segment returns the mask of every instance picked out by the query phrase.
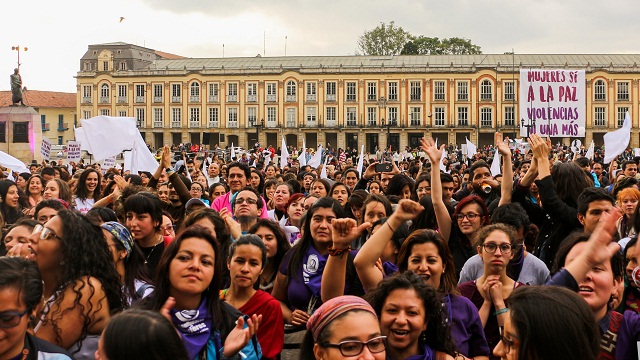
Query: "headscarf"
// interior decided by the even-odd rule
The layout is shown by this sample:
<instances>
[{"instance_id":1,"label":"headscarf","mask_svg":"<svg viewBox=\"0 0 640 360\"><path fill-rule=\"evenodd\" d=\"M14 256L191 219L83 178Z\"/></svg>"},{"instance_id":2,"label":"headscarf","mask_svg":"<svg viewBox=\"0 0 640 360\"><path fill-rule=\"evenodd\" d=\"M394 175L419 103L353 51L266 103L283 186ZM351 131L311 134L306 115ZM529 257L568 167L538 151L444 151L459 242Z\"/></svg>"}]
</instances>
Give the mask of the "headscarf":
<instances>
[{"instance_id":1,"label":"headscarf","mask_svg":"<svg viewBox=\"0 0 640 360\"><path fill-rule=\"evenodd\" d=\"M125 261L127 260L131 253L133 247L134 241L132 236L129 230L123 225L117 222L111 221L102 223L101 228L106 230L113 235L114 238L122 244L126 251Z\"/></svg>"},{"instance_id":2,"label":"headscarf","mask_svg":"<svg viewBox=\"0 0 640 360\"><path fill-rule=\"evenodd\" d=\"M322 332L333 320L346 313L353 310L360 310L370 312L373 316L377 318L377 316L370 304L360 297L347 295L345 296L340 296L323 303L314 313L309 319L306 326L308 330L312 332L314 341L315 343Z\"/></svg>"}]
</instances>

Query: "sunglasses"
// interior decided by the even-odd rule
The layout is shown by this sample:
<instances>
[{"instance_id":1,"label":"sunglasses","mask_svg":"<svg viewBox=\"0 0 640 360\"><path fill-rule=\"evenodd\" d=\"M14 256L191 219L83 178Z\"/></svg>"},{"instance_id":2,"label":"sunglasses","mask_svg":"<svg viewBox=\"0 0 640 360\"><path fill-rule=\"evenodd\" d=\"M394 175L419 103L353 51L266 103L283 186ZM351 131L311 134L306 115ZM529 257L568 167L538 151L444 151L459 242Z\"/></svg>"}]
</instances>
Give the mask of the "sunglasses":
<instances>
[{"instance_id":1,"label":"sunglasses","mask_svg":"<svg viewBox=\"0 0 640 360\"><path fill-rule=\"evenodd\" d=\"M35 234L40 233L39 238L41 240L47 240L53 237L54 237L59 240L63 240L58 236L53 232L54 231L39 224L34 227L32 234Z\"/></svg>"}]
</instances>

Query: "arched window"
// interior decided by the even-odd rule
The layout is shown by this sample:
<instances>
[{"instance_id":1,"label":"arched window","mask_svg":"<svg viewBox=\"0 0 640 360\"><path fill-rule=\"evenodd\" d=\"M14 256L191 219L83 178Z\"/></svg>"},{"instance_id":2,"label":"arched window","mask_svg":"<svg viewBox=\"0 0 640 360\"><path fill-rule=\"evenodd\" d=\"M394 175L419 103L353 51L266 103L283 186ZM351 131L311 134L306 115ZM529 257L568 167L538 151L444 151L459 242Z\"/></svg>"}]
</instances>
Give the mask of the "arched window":
<instances>
[{"instance_id":1,"label":"arched window","mask_svg":"<svg viewBox=\"0 0 640 360\"><path fill-rule=\"evenodd\" d=\"M110 98L110 88L108 84L104 83L103 83L100 88L100 102L103 103L108 103Z\"/></svg>"},{"instance_id":2,"label":"arched window","mask_svg":"<svg viewBox=\"0 0 640 360\"><path fill-rule=\"evenodd\" d=\"M606 84L604 80L600 79L595 82L594 89L594 100L599 101L606 101Z\"/></svg>"},{"instance_id":3,"label":"arched window","mask_svg":"<svg viewBox=\"0 0 640 360\"><path fill-rule=\"evenodd\" d=\"M200 95L200 85L199 83L194 81L194 82L191 83L190 88L190 96L193 101L194 97L196 101L199 99Z\"/></svg>"},{"instance_id":4,"label":"arched window","mask_svg":"<svg viewBox=\"0 0 640 360\"><path fill-rule=\"evenodd\" d=\"M492 95L493 93L493 87L491 81L487 80L483 80L481 83L481 101L492 101L493 97Z\"/></svg>"},{"instance_id":5,"label":"arched window","mask_svg":"<svg viewBox=\"0 0 640 360\"><path fill-rule=\"evenodd\" d=\"M287 96L296 97L297 93L297 85L295 81L293 80L289 80L286 85L286 94Z\"/></svg>"}]
</instances>

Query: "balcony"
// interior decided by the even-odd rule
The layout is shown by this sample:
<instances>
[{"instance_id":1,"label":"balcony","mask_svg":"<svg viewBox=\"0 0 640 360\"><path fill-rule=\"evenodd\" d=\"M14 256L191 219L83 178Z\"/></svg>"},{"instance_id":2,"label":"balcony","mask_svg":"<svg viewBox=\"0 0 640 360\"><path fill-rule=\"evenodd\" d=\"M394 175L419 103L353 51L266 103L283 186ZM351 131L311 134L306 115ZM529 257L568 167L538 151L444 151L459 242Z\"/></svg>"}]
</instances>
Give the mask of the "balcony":
<instances>
[{"instance_id":1,"label":"balcony","mask_svg":"<svg viewBox=\"0 0 640 360\"><path fill-rule=\"evenodd\" d=\"M307 121L305 125L307 127L317 127L318 125L317 121Z\"/></svg>"},{"instance_id":2,"label":"balcony","mask_svg":"<svg viewBox=\"0 0 640 360\"><path fill-rule=\"evenodd\" d=\"M338 125L337 120L326 120L325 122L325 126L327 127L331 127L331 128L339 126Z\"/></svg>"},{"instance_id":3,"label":"balcony","mask_svg":"<svg viewBox=\"0 0 640 360\"><path fill-rule=\"evenodd\" d=\"M310 102L314 102L317 101L317 95L315 94L307 94L306 97L306 101Z\"/></svg>"},{"instance_id":4,"label":"balcony","mask_svg":"<svg viewBox=\"0 0 640 360\"><path fill-rule=\"evenodd\" d=\"M92 102L91 97L83 97L82 99L82 103L85 104L91 104Z\"/></svg>"},{"instance_id":5,"label":"balcony","mask_svg":"<svg viewBox=\"0 0 640 360\"><path fill-rule=\"evenodd\" d=\"M181 101L181 96L172 96L171 98L171 102L174 103L180 103Z\"/></svg>"},{"instance_id":6,"label":"balcony","mask_svg":"<svg viewBox=\"0 0 640 360\"><path fill-rule=\"evenodd\" d=\"M273 94L270 94L266 95L266 101L269 102L276 102L277 100L277 95Z\"/></svg>"},{"instance_id":7,"label":"balcony","mask_svg":"<svg viewBox=\"0 0 640 360\"><path fill-rule=\"evenodd\" d=\"M266 127L269 128L276 128L277 126L277 122L275 121L267 121L266 123Z\"/></svg>"},{"instance_id":8,"label":"balcony","mask_svg":"<svg viewBox=\"0 0 640 360\"><path fill-rule=\"evenodd\" d=\"M253 94L255 95L247 95L247 102L257 102L257 95Z\"/></svg>"},{"instance_id":9,"label":"balcony","mask_svg":"<svg viewBox=\"0 0 640 360\"><path fill-rule=\"evenodd\" d=\"M238 122L236 121L229 121L227 125L228 128L232 128L237 129L238 127Z\"/></svg>"},{"instance_id":10,"label":"balcony","mask_svg":"<svg viewBox=\"0 0 640 360\"><path fill-rule=\"evenodd\" d=\"M219 102L219 96L217 95L210 95L209 98L209 102Z\"/></svg>"},{"instance_id":11,"label":"balcony","mask_svg":"<svg viewBox=\"0 0 640 360\"><path fill-rule=\"evenodd\" d=\"M369 120L367 123L367 127L377 127L377 121L373 120Z\"/></svg>"},{"instance_id":12,"label":"balcony","mask_svg":"<svg viewBox=\"0 0 640 360\"><path fill-rule=\"evenodd\" d=\"M219 121L209 121L208 123L208 127L211 128L219 128Z\"/></svg>"},{"instance_id":13,"label":"balcony","mask_svg":"<svg viewBox=\"0 0 640 360\"><path fill-rule=\"evenodd\" d=\"M109 103L109 97L107 96L101 96L100 99L100 103Z\"/></svg>"},{"instance_id":14,"label":"balcony","mask_svg":"<svg viewBox=\"0 0 640 360\"><path fill-rule=\"evenodd\" d=\"M354 94L353 96L347 95L346 100L346 102L356 102L357 100Z\"/></svg>"},{"instance_id":15,"label":"balcony","mask_svg":"<svg viewBox=\"0 0 640 360\"><path fill-rule=\"evenodd\" d=\"M358 125L357 126L357 121L355 120L347 120L346 125L348 127L357 127Z\"/></svg>"},{"instance_id":16,"label":"balcony","mask_svg":"<svg viewBox=\"0 0 640 360\"><path fill-rule=\"evenodd\" d=\"M144 128L145 126L144 121L142 120L136 120L136 124L137 128Z\"/></svg>"},{"instance_id":17,"label":"balcony","mask_svg":"<svg viewBox=\"0 0 640 360\"><path fill-rule=\"evenodd\" d=\"M297 127L297 125L296 121L287 121L286 123L286 127L289 128L293 128Z\"/></svg>"},{"instance_id":18,"label":"balcony","mask_svg":"<svg viewBox=\"0 0 640 360\"><path fill-rule=\"evenodd\" d=\"M58 131L64 131L69 129L68 124L69 123L58 123Z\"/></svg>"},{"instance_id":19,"label":"balcony","mask_svg":"<svg viewBox=\"0 0 640 360\"><path fill-rule=\"evenodd\" d=\"M458 120L458 126L469 126L468 120Z\"/></svg>"},{"instance_id":20,"label":"balcony","mask_svg":"<svg viewBox=\"0 0 640 360\"><path fill-rule=\"evenodd\" d=\"M411 95L410 97L410 101L413 102L417 102L421 101L421 96L419 95Z\"/></svg>"},{"instance_id":21,"label":"balcony","mask_svg":"<svg viewBox=\"0 0 640 360\"><path fill-rule=\"evenodd\" d=\"M480 124L480 127L483 128L491 128L492 126L492 121L488 121L482 120Z\"/></svg>"},{"instance_id":22,"label":"balcony","mask_svg":"<svg viewBox=\"0 0 640 360\"><path fill-rule=\"evenodd\" d=\"M326 97L326 101L336 101L336 95L334 94L327 94Z\"/></svg>"},{"instance_id":23,"label":"balcony","mask_svg":"<svg viewBox=\"0 0 640 360\"><path fill-rule=\"evenodd\" d=\"M604 120L599 120L597 118L594 122L594 127L603 128L607 127L606 126L606 121Z\"/></svg>"},{"instance_id":24,"label":"balcony","mask_svg":"<svg viewBox=\"0 0 640 360\"><path fill-rule=\"evenodd\" d=\"M143 96L136 96L135 98L135 102L138 103L144 103L145 101L145 97Z\"/></svg>"},{"instance_id":25,"label":"balcony","mask_svg":"<svg viewBox=\"0 0 640 360\"><path fill-rule=\"evenodd\" d=\"M435 120L434 126L439 127L444 127L445 125L445 121L443 120Z\"/></svg>"},{"instance_id":26,"label":"balcony","mask_svg":"<svg viewBox=\"0 0 640 360\"><path fill-rule=\"evenodd\" d=\"M171 124L171 128L180 128L181 126L181 122L179 121L172 121Z\"/></svg>"},{"instance_id":27,"label":"balcony","mask_svg":"<svg viewBox=\"0 0 640 360\"><path fill-rule=\"evenodd\" d=\"M42 123L42 132L49 131L50 129L50 124L48 123Z\"/></svg>"},{"instance_id":28,"label":"balcony","mask_svg":"<svg viewBox=\"0 0 640 360\"><path fill-rule=\"evenodd\" d=\"M437 93L435 94L434 95L434 101L444 101L445 99L445 94L443 93Z\"/></svg>"},{"instance_id":29,"label":"balcony","mask_svg":"<svg viewBox=\"0 0 640 360\"><path fill-rule=\"evenodd\" d=\"M199 95L193 96L195 95L191 95L189 98L189 101L192 102L200 102L200 97Z\"/></svg>"},{"instance_id":30,"label":"balcony","mask_svg":"<svg viewBox=\"0 0 640 360\"><path fill-rule=\"evenodd\" d=\"M228 95L227 98L227 102L237 102L238 100L238 96L236 95Z\"/></svg>"},{"instance_id":31,"label":"balcony","mask_svg":"<svg viewBox=\"0 0 640 360\"><path fill-rule=\"evenodd\" d=\"M155 103L162 103L163 101L163 97L161 96L154 96L153 101Z\"/></svg>"},{"instance_id":32,"label":"balcony","mask_svg":"<svg viewBox=\"0 0 640 360\"><path fill-rule=\"evenodd\" d=\"M198 120L194 120L196 121L191 120L190 122L189 120L189 127L192 128L200 128L200 121Z\"/></svg>"},{"instance_id":33,"label":"balcony","mask_svg":"<svg viewBox=\"0 0 640 360\"><path fill-rule=\"evenodd\" d=\"M127 97L125 96L118 96L117 101L119 103L127 103L128 101Z\"/></svg>"},{"instance_id":34,"label":"balcony","mask_svg":"<svg viewBox=\"0 0 640 360\"><path fill-rule=\"evenodd\" d=\"M154 121L153 123L153 127L156 128L162 128L163 126L163 121Z\"/></svg>"},{"instance_id":35,"label":"balcony","mask_svg":"<svg viewBox=\"0 0 640 360\"><path fill-rule=\"evenodd\" d=\"M422 124L421 125L421 120L415 120L413 119L410 121L410 125L413 126L421 126Z\"/></svg>"},{"instance_id":36,"label":"balcony","mask_svg":"<svg viewBox=\"0 0 640 360\"><path fill-rule=\"evenodd\" d=\"M287 102L296 102L297 100L297 96L295 95L286 95L285 100Z\"/></svg>"}]
</instances>

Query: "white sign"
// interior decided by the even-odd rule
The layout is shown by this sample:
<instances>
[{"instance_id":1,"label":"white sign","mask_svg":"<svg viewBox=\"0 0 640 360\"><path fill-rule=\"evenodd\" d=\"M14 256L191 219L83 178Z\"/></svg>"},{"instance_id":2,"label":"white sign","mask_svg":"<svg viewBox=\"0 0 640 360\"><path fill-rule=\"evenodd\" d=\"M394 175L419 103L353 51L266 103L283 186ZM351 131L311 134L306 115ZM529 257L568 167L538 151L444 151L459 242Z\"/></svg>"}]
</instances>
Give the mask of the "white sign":
<instances>
[{"instance_id":1,"label":"white sign","mask_svg":"<svg viewBox=\"0 0 640 360\"><path fill-rule=\"evenodd\" d=\"M115 157L111 157L103 160L103 162L101 166L101 171L102 169L103 173L112 168L115 168L116 164L116 159Z\"/></svg>"},{"instance_id":2,"label":"white sign","mask_svg":"<svg viewBox=\"0 0 640 360\"><path fill-rule=\"evenodd\" d=\"M72 141L68 142L68 147L67 160L70 162L79 162L81 157L81 148L80 143L76 142L70 142Z\"/></svg>"},{"instance_id":3,"label":"white sign","mask_svg":"<svg viewBox=\"0 0 640 360\"><path fill-rule=\"evenodd\" d=\"M40 152L41 154L45 160L50 160L51 144L50 140L47 138L43 136L42 141Z\"/></svg>"},{"instance_id":4,"label":"white sign","mask_svg":"<svg viewBox=\"0 0 640 360\"><path fill-rule=\"evenodd\" d=\"M519 96L520 110L520 135L526 138L528 129L530 134L536 133L544 137L585 137L584 131L586 120L586 83L584 70L564 70L530 69L528 70L520 70L520 92Z\"/></svg>"}]
</instances>

